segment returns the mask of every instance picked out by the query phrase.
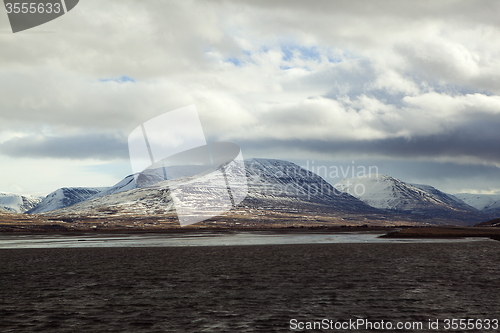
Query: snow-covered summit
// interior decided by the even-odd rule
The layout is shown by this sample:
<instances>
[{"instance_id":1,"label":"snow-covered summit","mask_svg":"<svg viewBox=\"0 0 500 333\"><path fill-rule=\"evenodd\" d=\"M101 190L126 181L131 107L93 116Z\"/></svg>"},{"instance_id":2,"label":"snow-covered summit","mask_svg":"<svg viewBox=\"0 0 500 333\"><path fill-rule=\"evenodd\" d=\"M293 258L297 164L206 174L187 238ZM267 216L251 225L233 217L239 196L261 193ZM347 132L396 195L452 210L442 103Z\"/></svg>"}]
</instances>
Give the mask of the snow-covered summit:
<instances>
[{"instance_id":1,"label":"snow-covered summit","mask_svg":"<svg viewBox=\"0 0 500 333\"><path fill-rule=\"evenodd\" d=\"M6 211L13 213L23 213L26 211L31 209L40 203L42 200L41 198L25 195L21 195L10 193L6 193L0 192L0 206Z\"/></svg>"},{"instance_id":2,"label":"snow-covered summit","mask_svg":"<svg viewBox=\"0 0 500 333\"><path fill-rule=\"evenodd\" d=\"M378 174L370 174L366 176L355 178L345 178L336 184L336 188L352 195L372 206L382 209L387 209L403 211L414 210L420 206L430 204L437 205L444 204L426 192L418 188L403 182L395 178L386 175Z\"/></svg>"},{"instance_id":3,"label":"snow-covered summit","mask_svg":"<svg viewBox=\"0 0 500 333\"><path fill-rule=\"evenodd\" d=\"M489 214L496 214L500 213L500 195L496 194L479 194L463 193L459 193L454 195L469 205L479 210Z\"/></svg>"},{"instance_id":4,"label":"snow-covered summit","mask_svg":"<svg viewBox=\"0 0 500 333\"><path fill-rule=\"evenodd\" d=\"M484 219L485 216L472 207L466 204L459 199L449 194L442 192L431 186L427 185L412 184L406 183L390 176L378 174L371 174L363 177L353 178L346 178L340 181L335 187L356 197L369 205L377 208L413 214L469 220L473 222Z\"/></svg>"}]
</instances>

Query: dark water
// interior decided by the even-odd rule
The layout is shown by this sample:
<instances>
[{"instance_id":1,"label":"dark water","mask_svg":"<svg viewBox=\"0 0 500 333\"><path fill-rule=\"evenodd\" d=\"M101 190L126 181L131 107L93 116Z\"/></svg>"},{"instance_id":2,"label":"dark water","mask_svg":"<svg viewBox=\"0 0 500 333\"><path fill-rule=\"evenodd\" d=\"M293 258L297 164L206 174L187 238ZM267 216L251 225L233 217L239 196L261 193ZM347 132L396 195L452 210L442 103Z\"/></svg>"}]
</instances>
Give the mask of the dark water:
<instances>
[{"instance_id":1,"label":"dark water","mask_svg":"<svg viewBox=\"0 0 500 333\"><path fill-rule=\"evenodd\" d=\"M197 247L19 249L0 249L0 332L285 332L290 331L290 320L309 321L327 319L337 321L364 318L375 321L423 321L425 333L428 319L464 318L487 319L500 318L500 242L479 241L456 243L417 243L319 244Z\"/></svg>"}]
</instances>

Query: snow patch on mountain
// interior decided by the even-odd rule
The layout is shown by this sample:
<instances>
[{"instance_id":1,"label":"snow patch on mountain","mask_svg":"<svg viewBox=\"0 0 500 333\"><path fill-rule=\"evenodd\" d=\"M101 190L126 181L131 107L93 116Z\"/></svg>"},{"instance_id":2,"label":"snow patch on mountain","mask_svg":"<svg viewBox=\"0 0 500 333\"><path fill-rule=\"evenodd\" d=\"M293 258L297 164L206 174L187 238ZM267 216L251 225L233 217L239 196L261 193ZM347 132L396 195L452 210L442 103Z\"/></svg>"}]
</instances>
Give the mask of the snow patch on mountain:
<instances>
[{"instance_id":1,"label":"snow patch on mountain","mask_svg":"<svg viewBox=\"0 0 500 333\"><path fill-rule=\"evenodd\" d=\"M500 195L496 194L479 194L463 193L459 193L454 196L463 201L467 204L477 209L486 213L495 213L500 211Z\"/></svg>"},{"instance_id":2,"label":"snow patch on mountain","mask_svg":"<svg viewBox=\"0 0 500 333\"><path fill-rule=\"evenodd\" d=\"M25 195L21 195L9 193L4 193L0 192L0 205L5 211L13 213L23 213L31 209L39 204L42 200L41 198Z\"/></svg>"},{"instance_id":3,"label":"snow patch on mountain","mask_svg":"<svg viewBox=\"0 0 500 333\"><path fill-rule=\"evenodd\" d=\"M71 187L69 188L61 188L53 192L48 195L36 206L25 212L28 214L33 214L42 213L66 207L71 206L83 201L87 200L97 194L109 188L105 187L90 188L82 187Z\"/></svg>"},{"instance_id":4,"label":"snow patch on mountain","mask_svg":"<svg viewBox=\"0 0 500 333\"><path fill-rule=\"evenodd\" d=\"M427 205L431 204L438 205L443 203L424 191L416 187L407 184L399 180L389 176L378 174L371 174L363 177L353 178L345 178L335 185L335 187L358 198L371 206L382 209L388 209L402 211L414 210L423 204Z\"/></svg>"}]
</instances>

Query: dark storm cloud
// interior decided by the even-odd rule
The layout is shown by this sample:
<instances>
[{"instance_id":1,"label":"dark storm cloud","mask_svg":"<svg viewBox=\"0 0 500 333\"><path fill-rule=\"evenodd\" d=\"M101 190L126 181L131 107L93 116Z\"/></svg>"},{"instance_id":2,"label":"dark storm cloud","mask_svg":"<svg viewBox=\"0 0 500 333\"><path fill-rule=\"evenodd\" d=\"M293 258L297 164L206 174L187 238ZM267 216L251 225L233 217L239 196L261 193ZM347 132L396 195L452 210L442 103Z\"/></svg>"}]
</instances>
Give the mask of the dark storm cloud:
<instances>
[{"instance_id":1,"label":"dark storm cloud","mask_svg":"<svg viewBox=\"0 0 500 333\"><path fill-rule=\"evenodd\" d=\"M19 138L14 138L0 144L0 154L15 157L44 158L86 159L86 158L106 160L121 159L128 159L128 151L126 139L119 135L99 134L86 134L80 135L62 137L30 136Z\"/></svg>"},{"instance_id":2,"label":"dark storm cloud","mask_svg":"<svg viewBox=\"0 0 500 333\"><path fill-rule=\"evenodd\" d=\"M447 133L424 136L418 136L408 139L403 137L369 140L350 141L328 140L274 140L238 141L242 148L250 150L268 150L279 151L284 149L304 152L303 156L307 158L307 153L319 153L325 156L343 154L347 156L363 156L420 159L429 158L444 158L459 159L465 157L475 159L476 164L487 163L500 163L500 125L481 122L453 130Z\"/></svg>"}]
</instances>

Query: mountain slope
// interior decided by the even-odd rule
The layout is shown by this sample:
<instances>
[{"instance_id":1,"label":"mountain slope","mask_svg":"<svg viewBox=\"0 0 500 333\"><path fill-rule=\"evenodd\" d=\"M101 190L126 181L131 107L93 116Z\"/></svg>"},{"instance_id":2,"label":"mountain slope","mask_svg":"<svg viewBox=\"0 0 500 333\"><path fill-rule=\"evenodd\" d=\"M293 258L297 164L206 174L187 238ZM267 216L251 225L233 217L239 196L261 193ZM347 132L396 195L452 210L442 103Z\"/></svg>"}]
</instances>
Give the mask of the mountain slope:
<instances>
[{"instance_id":1,"label":"mountain slope","mask_svg":"<svg viewBox=\"0 0 500 333\"><path fill-rule=\"evenodd\" d=\"M100 191L89 198L90 200L108 195L130 190L135 189L137 188L134 177L133 175L129 175L123 179L116 184L110 187L106 188L105 188L101 191Z\"/></svg>"},{"instance_id":2,"label":"mountain slope","mask_svg":"<svg viewBox=\"0 0 500 333\"><path fill-rule=\"evenodd\" d=\"M500 195L475 194L465 193L459 193L454 195L469 205L487 214L492 215L500 215Z\"/></svg>"},{"instance_id":3,"label":"mountain slope","mask_svg":"<svg viewBox=\"0 0 500 333\"><path fill-rule=\"evenodd\" d=\"M335 186L344 191L352 194L364 202L374 207L391 210L397 212L444 218L448 218L461 221L465 224L472 224L485 218L485 215L451 195L442 192L428 185L414 185L406 183L389 176L372 174L364 177L354 178L345 178Z\"/></svg>"},{"instance_id":4,"label":"mountain slope","mask_svg":"<svg viewBox=\"0 0 500 333\"><path fill-rule=\"evenodd\" d=\"M26 212L26 213L33 214L43 213L71 206L84 201L90 200L109 195L137 188L133 175L129 175L116 184L110 187L95 187L91 188L85 187L79 187L61 188L51 193L36 207Z\"/></svg>"},{"instance_id":5,"label":"mountain slope","mask_svg":"<svg viewBox=\"0 0 500 333\"><path fill-rule=\"evenodd\" d=\"M382 213L381 211L373 208L347 193L340 192L319 176L293 163L285 161L272 159L250 159L245 161L246 172L248 183L248 196L242 204L261 205L271 207L287 206L304 207L341 212L362 213Z\"/></svg>"},{"instance_id":6,"label":"mountain slope","mask_svg":"<svg viewBox=\"0 0 500 333\"><path fill-rule=\"evenodd\" d=\"M46 196L39 204L31 209L26 211L27 214L33 214L42 213L66 207L71 206L86 200L108 188L96 188L74 187L70 188L62 188L55 191Z\"/></svg>"},{"instance_id":7,"label":"mountain slope","mask_svg":"<svg viewBox=\"0 0 500 333\"><path fill-rule=\"evenodd\" d=\"M408 184L420 189L428 193L434 197L447 204L457 209L466 210L473 210L477 208L468 204L459 198L455 196L441 191L429 185L415 184Z\"/></svg>"},{"instance_id":8,"label":"mountain slope","mask_svg":"<svg viewBox=\"0 0 500 333\"><path fill-rule=\"evenodd\" d=\"M41 198L29 196L13 194L11 193L0 193L0 205L5 211L17 213L23 213L33 208L39 204L42 200Z\"/></svg>"},{"instance_id":9,"label":"mountain slope","mask_svg":"<svg viewBox=\"0 0 500 333\"><path fill-rule=\"evenodd\" d=\"M169 191L160 184L156 187L138 189L134 189L111 194L83 201L71 206L69 206L46 213L48 215L74 214L83 216L88 215L104 215L117 213L122 214L147 215L154 214L162 214L172 210L172 200Z\"/></svg>"}]
</instances>

